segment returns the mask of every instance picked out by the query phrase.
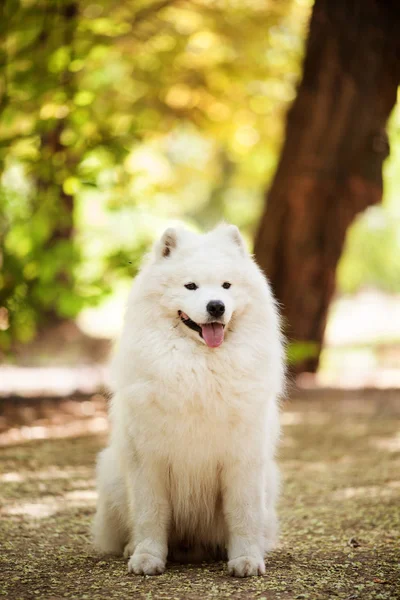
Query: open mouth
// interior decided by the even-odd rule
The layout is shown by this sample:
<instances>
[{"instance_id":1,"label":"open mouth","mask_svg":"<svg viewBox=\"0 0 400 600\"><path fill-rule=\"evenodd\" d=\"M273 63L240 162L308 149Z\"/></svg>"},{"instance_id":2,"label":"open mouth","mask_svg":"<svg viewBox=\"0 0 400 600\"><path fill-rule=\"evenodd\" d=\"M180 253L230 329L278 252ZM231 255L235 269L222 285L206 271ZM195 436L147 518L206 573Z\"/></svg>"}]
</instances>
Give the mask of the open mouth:
<instances>
[{"instance_id":1,"label":"open mouth","mask_svg":"<svg viewBox=\"0 0 400 600\"><path fill-rule=\"evenodd\" d=\"M221 345L224 340L224 329L225 325L220 322L211 322L203 324L199 324L190 319L188 315L182 311L178 311L179 316L182 322L188 327L193 330L198 332L201 338L204 340L208 347L215 348Z\"/></svg>"}]
</instances>

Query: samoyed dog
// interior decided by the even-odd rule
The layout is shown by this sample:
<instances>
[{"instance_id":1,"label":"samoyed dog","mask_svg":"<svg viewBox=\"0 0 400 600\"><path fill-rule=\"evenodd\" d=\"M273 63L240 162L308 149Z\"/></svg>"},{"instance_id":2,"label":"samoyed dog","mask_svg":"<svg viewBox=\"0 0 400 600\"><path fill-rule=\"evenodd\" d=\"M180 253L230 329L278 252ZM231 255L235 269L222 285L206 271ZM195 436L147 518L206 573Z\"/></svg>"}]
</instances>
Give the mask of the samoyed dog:
<instances>
[{"instance_id":1,"label":"samoyed dog","mask_svg":"<svg viewBox=\"0 0 400 600\"><path fill-rule=\"evenodd\" d=\"M238 229L231 225L221 225L209 233L198 235L183 229L168 229L154 248L134 282L129 298L122 336L112 364L111 438L109 446L99 455L97 477L99 498L94 524L94 541L98 550L105 553L123 553L129 559L128 570L136 574L155 575L164 572L167 559L190 562L227 557L229 573L240 578L265 573L264 555L274 545L277 531L276 502L279 486L275 454L279 433L278 399L282 392L284 376L283 346L277 309L267 281L247 251Z\"/></svg>"}]
</instances>

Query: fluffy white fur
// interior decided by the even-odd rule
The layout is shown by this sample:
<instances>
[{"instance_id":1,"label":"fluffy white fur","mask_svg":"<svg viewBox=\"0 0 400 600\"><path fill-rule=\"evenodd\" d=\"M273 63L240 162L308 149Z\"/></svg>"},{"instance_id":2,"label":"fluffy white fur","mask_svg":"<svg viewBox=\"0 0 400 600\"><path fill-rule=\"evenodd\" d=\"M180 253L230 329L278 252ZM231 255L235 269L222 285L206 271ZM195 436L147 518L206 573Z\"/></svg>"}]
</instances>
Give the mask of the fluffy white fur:
<instances>
[{"instance_id":1,"label":"fluffy white fur","mask_svg":"<svg viewBox=\"0 0 400 600\"><path fill-rule=\"evenodd\" d=\"M166 559L191 561L227 555L229 572L240 577L265 573L264 554L274 545L277 529L275 507L278 491L278 473L274 456L279 434L278 399L282 391L284 375L282 342L276 306L265 278L246 250L238 229L230 225L222 225L205 235L194 234L183 229L168 229L155 247L135 281L130 294L122 337L112 365L113 396L111 406L111 437L109 446L99 455L97 475L99 497L94 526L94 538L97 549L105 553L124 553L129 560L128 570L137 574L153 575L164 572ZM192 331L181 320L177 311L182 311L197 323L207 322L206 305L211 298L225 303L225 340L218 348L208 348L197 331ZM199 286L197 290L187 290L184 286L192 281ZM232 283L230 289L222 288L224 282Z\"/></svg>"}]
</instances>

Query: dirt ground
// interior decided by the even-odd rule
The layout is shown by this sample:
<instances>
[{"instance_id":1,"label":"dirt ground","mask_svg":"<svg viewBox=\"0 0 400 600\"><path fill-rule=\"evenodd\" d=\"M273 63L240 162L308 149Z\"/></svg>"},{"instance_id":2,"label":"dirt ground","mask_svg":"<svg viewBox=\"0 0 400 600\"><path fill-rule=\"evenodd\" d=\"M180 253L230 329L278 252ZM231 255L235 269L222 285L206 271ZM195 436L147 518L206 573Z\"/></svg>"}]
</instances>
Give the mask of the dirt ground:
<instances>
[{"instance_id":1,"label":"dirt ground","mask_svg":"<svg viewBox=\"0 0 400 600\"><path fill-rule=\"evenodd\" d=\"M398 393L380 393L357 397L317 395L286 402L283 415L284 428L280 456L284 484L280 506L281 530L280 546L266 560L267 572L264 577L241 580L230 578L223 563L194 566L169 566L165 574L154 578L128 575L125 561L121 558L106 558L95 554L90 544L90 524L95 507L94 472L95 455L106 441L105 399L98 395L92 401L71 399L61 402L35 400L30 403L4 402L0 420L1 512L0 535L0 595L12 599L99 598L168 599L255 598L259 600L341 598L351 600L400 598L400 397Z\"/></svg>"}]
</instances>

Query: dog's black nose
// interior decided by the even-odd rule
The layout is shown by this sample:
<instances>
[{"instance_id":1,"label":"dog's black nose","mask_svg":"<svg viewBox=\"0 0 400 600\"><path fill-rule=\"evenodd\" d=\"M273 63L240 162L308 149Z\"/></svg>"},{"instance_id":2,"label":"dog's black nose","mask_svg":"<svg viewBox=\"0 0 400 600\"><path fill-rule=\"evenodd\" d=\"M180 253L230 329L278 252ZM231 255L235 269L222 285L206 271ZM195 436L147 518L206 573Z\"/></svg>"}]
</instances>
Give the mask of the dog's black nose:
<instances>
[{"instance_id":1,"label":"dog's black nose","mask_svg":"<svg viewBox=\"0 0 400 600\"><path fill-rule=\"evenodd\" d=\"M212 300L208 302L207 306L207 310L210 315L214 317L220 317L224 314L225 310L225 306L223 302L219 300Z\"/></svg>"}]
</instances>

